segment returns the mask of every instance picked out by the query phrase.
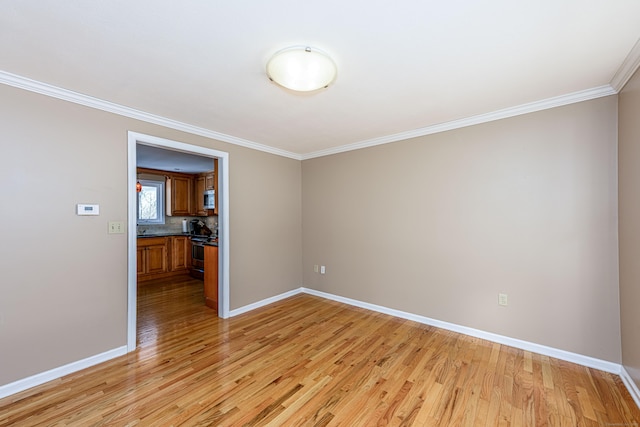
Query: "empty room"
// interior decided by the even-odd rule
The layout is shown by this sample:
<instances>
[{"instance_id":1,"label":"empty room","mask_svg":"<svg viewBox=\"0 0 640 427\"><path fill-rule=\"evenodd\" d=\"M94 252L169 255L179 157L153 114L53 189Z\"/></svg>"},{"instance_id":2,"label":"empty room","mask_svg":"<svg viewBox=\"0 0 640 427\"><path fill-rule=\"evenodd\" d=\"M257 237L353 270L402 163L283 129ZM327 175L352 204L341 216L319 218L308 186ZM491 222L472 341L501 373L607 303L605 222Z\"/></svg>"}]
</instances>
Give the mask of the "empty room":
<instances>
[{"instance_id":1,"label":"empty room","mask_svg":"<svg viewBox=\"0 0 640 427\"><path fill-rule=\"evenodd\" d=\"M154 2L43 2L8 0L0 3L0 174L2 185L0 280L0 425L147 426L360 426L383 425L448 426L638 426L640 421L640 156L640 3L618 0L585 4L579 1L395 2Z\"/></svg>"}]
</instances>

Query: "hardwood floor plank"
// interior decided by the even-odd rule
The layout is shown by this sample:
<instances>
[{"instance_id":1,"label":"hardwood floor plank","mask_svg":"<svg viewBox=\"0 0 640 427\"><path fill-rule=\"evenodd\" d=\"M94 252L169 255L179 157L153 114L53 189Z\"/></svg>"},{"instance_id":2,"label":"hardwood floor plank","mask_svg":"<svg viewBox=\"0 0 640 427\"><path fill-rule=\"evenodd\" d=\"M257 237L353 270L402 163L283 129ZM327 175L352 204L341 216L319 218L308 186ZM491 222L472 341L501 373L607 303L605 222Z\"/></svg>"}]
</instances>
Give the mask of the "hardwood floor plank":
<instances>
[{"instance_id":1,"label":"hardwood floor plank","mask_svg":"<svg viewBox=\"0 0 640 427\"><path fill-rule=\"evenodd\" d=\"M506 346L307 295L298 295L225 321L204 305L202 282L186 277L147 283L138 291L138 349L130 354L0 400L0 426L70 425L75 426L365 426L518 426L639 425L640 412L618 376Z\"/></svg>"}]
</instances>

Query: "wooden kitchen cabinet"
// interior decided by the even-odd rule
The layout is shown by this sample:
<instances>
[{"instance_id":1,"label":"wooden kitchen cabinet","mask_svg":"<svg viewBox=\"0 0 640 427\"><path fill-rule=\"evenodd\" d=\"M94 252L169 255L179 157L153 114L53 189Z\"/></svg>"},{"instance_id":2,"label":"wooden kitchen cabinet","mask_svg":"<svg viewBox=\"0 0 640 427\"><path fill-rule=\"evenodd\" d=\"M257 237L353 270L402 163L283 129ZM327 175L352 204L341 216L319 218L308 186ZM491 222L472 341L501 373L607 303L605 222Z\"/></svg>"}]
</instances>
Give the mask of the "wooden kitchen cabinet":
<instances>
[{"instance_id":1,"label":"wooden kitchen cabinet","mask_svg":"<svg viewBox=\"0 0 640 427\"><path fill-rule=\"evenodd\" d=\"M192 176L184 174L169 174L167 181L167 195L169 200L167 200L167 213L171 216L189 216L194 215L195 211L193 203L194 195L194 179Z\"/></svg>"},{"instance_id":2,"label":"wooden kitchen cabinet","mask_svg":"<svg viewBox=\"0 0 640 427\"><path fill-rule=\"evenodd\" d=\"M195 189L194 196L195 214L198 216L209 216L209 211L204 208L204 192L206 188L206 175L202 174L195 178Z\"/></svg>"},{"instance_id":3,"label":"wooden kitchen cabinet","mask_svg":"<svg viewBox=\"0 0 640 427\"><path fill-rule=\"evenodd\" d=\"M218 247L214 246L206 245L204 249L204 261L205 265L204 270L204 287L205 305L213 309L218 310Z\"/></svg>"},{"instance_id":4,"label":"wooden kitchen cabinet","mask_svg":"<svg viewBox=\"0 0 640 427\"><path fill-rule=\"evenodd\" d=\"M142 282L153 279L174 276L188 273L191 266L191 244L187 236L178 235L180 236L156 237L145 237L137 239L137 276L138 282Z\"/></svg>"},{"instance_id":5,"label":"wooden kitchen cabinet","mask_svg":"<svg viewBox=\"0 0 640 427\"><path fill-rule=\"evenodd\" d=\"M164 274L168 272L168 246L166 237L155 237L151 238L142 238L137 240L137 266L138 280L150 279Z\"/></svg>"},{"instance_id":6,"label":"wooden kitchen cabinet","mask_svg":"<svg viewBox=\"0 0 640 427\"><path fill-rule=\"evenodd\" d=\"M214 171L207 172L199 174L191 174L179 173L143 168L137 168L137 174L143 174L160 175L165 177L166 183L165 211L167 216L208 216L218 214L218 160L214 158ZM207 190L215 190L215 210L210 210L204 209L204 192Z\"/></svg>"},{"instance_id":7,"label":"wooden kitchen cabinet","mask_svg":"<svg viewBox=\"0 0 640 427\"><path fill-rule=\"evenodd\" d=\"M208 172L199 174L195 179L195 192L194 196L195 198L194 203L196 207L196 216L209 216L217 213L218 194L217 193L217 180L215 171ZM215 190L215 204L216 208L213 210L204 208L204 199L203 195L206 190ZM214 167L217 167L217 159L214 159Z\"/></svg>"},{"instance_id":8,"label":"wooden kitchen cabinet","mask_svg":"<svg viewBox=\"0 0 640 427\"><path fill-rule=\"evenodd\" d=\"M182 272L186 273L190 267L191 253L190 254L191 245L187 236L171 236L170 239L171 244L170 247L171 258L170 269L171 272Z\"/></svg>"},{"instance_id":9,"label":"wooden kitchen cabinet","mask_svg":"<svg viewBox=\"0 0 640 427\"><path fill-rule=\"evenodd\" d=\"M215 181L215 171L213 171L205 174L205 190L216 190ZM214 160L214 165L217 166L217 159Z\"/></svg>"}]
</instances>

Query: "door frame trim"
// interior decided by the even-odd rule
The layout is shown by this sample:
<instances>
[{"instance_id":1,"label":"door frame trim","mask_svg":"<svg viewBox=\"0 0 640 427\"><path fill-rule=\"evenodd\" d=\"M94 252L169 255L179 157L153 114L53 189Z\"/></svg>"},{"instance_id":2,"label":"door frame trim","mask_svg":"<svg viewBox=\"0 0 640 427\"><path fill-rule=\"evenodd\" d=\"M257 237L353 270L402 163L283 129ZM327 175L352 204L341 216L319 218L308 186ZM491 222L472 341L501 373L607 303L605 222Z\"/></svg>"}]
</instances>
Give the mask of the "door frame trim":
<instances>
[{"instance_id":1,"label":"door frame trim","mask_svg":"<svg viewBox=\"0 0 640 427\"><path fill-rule=\"evenodd\" d=\"M129 130L128 135L128 259L127 334L127 352L136 350L137 334L137 283L136 252L137 224L136 217L137 194L135 190L137 161L136 160L136 145L140 144L214 158L218 158L218 209L219 213L218 220L220 242L219 246L218 315L222 318L229 318L229 192L229 153L209 148L135 132Z\"/></svg>"}]
</instances>

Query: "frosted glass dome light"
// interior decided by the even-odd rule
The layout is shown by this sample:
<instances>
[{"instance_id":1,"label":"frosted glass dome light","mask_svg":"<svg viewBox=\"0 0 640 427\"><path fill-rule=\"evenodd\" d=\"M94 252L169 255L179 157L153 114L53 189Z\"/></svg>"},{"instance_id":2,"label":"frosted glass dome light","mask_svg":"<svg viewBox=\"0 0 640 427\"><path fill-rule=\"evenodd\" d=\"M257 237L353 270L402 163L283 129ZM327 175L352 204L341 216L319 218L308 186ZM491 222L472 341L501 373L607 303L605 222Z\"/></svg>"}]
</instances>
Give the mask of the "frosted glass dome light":
<instances>
[{"instance_id":1,"label":"frosted glass dome light","mask_svg":"<svg viewBox=\"0 0 640 427\"><path fill-rule=\"evenodd\" d=\"M317 49L306 46L293 46L281 50L275 53L268 62L266 68L269 79L286 88L296 91L307 92L325 88L334 81L337 73L337 67L333 60L325 53Z\"/></svg>"}]
</instances>

